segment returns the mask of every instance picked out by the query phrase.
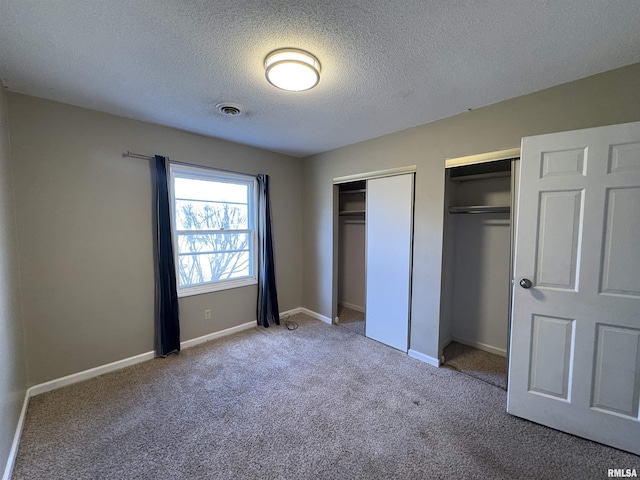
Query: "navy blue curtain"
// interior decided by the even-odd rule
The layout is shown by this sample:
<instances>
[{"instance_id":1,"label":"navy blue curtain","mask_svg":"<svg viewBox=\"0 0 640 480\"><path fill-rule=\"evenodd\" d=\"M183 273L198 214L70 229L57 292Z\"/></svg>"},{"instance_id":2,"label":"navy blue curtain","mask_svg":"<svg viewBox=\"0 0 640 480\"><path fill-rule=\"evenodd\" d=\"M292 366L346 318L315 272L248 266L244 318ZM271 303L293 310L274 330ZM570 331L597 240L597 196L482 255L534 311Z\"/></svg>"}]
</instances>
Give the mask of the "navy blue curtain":
<instances>
[{"instance_id":1,"label":"navy blue curtain","mask_svg":"<svg viewBox=\"0 0 640 480\"><path fill-rule=\"evenodd\" d=\"M279 326L280 322L275 277L275 270L273 249L270 200L269 195L269 182L268 175L261 174L257 176L259 193L258 204L259 267L258 280L257 324L266 327L274 323Z\"/></svg>"},{"instance_id":2,"label":"navy blue curtain","mask_svg":"<svg viewBox=\"0 0 640 480\"><path fill-rule=\"evenodd\" d=\"M156 302L155 315L155 350L157 356L164 356L180 350L179 312L178 305L175 264L173 250L170 205L168 183L168 162L165 157L155 155L155 213L156 239L155 244L156 266L155 273L156 287L155 298Z\"/></svg>"}]
</instances>

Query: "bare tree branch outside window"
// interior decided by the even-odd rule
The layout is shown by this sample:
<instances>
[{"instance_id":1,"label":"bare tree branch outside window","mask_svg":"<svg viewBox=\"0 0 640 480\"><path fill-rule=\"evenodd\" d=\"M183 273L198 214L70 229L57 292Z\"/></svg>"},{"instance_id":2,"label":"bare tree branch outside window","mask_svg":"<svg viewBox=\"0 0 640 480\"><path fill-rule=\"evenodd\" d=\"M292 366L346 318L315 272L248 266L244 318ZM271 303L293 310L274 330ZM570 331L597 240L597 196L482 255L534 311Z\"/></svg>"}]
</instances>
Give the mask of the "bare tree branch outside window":
<instances>
[{"instance_id":1,"label":"bare tree branch outside window","mask_svg":"<svg viewBox=\"0 0 640 480\"><path fill-rule=\"evenodd\" d=\"M245 229L247 224L246 206L225 203L184 201L178 200L176 204L176 212L182 229L192 231L188 233L179 233L178 240L179 263L178 268L180 286L185 286L249 275L249 243L250 235L245 232L238 232L233 230ZM212 229L218 232L211 233ZM208 231L202 233L198 230Z\"/></svg>"}]
</instances>

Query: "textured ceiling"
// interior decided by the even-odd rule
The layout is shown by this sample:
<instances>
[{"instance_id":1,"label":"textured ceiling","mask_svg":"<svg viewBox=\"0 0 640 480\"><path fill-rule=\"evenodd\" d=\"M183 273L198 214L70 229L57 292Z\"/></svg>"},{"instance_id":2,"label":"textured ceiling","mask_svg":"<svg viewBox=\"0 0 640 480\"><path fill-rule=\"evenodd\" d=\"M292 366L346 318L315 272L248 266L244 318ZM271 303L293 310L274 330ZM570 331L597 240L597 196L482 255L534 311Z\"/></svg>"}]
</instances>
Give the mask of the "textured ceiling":
<instances>
[{"instance_id":1,"label":"textured ceiling","mask_svg":"<svg viewBox=\"0 0 640 480\"><path fill-rule=\"evenodd\" d=\"M305 156L386 134L534 91L640 61L640 0L429 0L289 0L135 0L1 0L0 5L0 77L9 90L235 141L297 156ZM273 87L264 79L263 60L268 52L280 47L298 47L314 53L322 64L321 82L308 92L284 92ZM222 117L214 107L223 100L240 104L247 110L241 117Z\"/></svg>"}]
</instances>

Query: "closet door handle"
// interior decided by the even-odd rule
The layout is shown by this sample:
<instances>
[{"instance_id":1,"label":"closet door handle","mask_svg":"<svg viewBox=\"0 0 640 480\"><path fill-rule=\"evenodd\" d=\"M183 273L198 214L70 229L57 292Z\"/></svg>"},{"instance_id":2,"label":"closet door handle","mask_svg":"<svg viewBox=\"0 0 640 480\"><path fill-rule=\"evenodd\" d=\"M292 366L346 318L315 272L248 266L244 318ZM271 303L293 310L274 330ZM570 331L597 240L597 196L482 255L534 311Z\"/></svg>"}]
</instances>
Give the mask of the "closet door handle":
<instances>
[{"instance_id":1,"label":"closet door handle","mask_svg":"<svg viewBox=\"0 0 640 480\"><path fill-rule=\"evenodd\" d=\"M519 285L523 288L528 289L532 287L532 281L526 278L524 278L520 280Z\"/></svg>"}]
</instances>

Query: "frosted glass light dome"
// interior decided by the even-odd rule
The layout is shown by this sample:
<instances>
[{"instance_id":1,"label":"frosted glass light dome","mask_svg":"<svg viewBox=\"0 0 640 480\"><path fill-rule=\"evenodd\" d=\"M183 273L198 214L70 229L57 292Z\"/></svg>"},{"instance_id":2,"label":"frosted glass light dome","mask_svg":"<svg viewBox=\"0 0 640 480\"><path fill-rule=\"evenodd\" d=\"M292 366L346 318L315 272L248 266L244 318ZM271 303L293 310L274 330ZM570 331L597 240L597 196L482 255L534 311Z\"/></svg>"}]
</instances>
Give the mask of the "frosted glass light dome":
<instances>
[{"instance_id":1,"label":"frosted glass light dome","mask_svg":"<svg viewBox=\"0 0 640 480\"><path fill-rule=\"evenodd\" d=\"M276 50L267 55L264 62L265 68L265 75L269 83L281 89L291 91L301 91L308 90L314 87L318 84L320 77L320 64L317 58L309 53L302 50L288 48Z\"/></svg>"}]
</instances>

